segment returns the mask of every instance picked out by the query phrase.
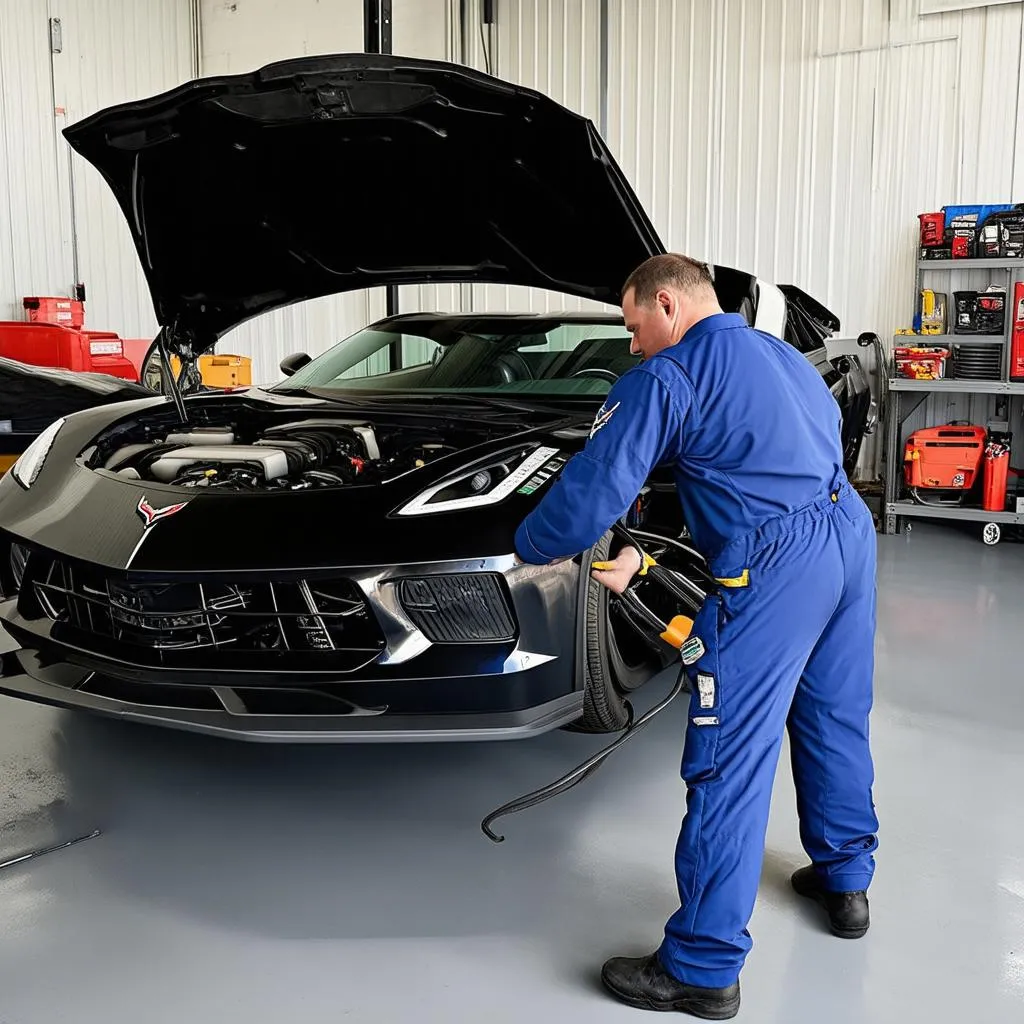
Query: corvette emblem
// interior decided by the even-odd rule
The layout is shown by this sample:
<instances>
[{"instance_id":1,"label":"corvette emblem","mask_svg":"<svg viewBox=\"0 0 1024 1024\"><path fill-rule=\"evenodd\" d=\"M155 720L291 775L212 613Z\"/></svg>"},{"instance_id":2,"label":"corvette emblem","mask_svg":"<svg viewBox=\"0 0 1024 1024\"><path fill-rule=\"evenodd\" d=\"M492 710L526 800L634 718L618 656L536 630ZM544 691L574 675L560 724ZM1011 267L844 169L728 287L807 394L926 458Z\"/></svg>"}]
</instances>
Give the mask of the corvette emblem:
<instances>
[{"instance_id":1,"label":"corvette emblem","mask_svg":"<svg viewBox=\"0 0 1024 1024\"><path fill-rule=\"evenodd\" d=\"M137 510L143 519L147 530L157 522L163 519L167 518L183 509L188 502L184 502L161 508L154 508L144 496L138 504Z\"/></svg>"}]
</instances>

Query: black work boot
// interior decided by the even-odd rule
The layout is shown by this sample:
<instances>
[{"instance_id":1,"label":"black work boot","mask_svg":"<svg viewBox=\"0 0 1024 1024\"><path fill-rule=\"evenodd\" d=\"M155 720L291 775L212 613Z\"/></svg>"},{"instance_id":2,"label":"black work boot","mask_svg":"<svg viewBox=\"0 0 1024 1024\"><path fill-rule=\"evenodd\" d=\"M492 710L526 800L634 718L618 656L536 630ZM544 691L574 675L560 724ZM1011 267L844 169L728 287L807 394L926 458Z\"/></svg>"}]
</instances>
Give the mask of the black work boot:
<instances>
[{"instance_id":1,"label":"black work boot","mask_svg":"<svg viewBox=\"0 0 1024 1024\"><path fill-rule=\"evenodd\" d=\"M675 1011L710 1020L725 1020L736 1016L740 1005L740 991L738 982L725 988L707 988L689 985L676 980L662 968L658 953L641 958L616 957L607 961L602 968L602 982L609 991L621 1001L633 1007L657 1011Z\"/></svg>"},{"instance_id":2,"label":"black work boot","mask_svg":"<svg viewBox=\"0 0 1024 1024\"><path fill-rule=\"evenodd\" d=\"M791 884L798 894L814 900L827 910L831 933L842 938L860 938L867 932L869 925L869 906L866 891L830 892L825 890L820 877L813 866L807 866L795 872L791 878Z\"/></svg>"}]
</instances>

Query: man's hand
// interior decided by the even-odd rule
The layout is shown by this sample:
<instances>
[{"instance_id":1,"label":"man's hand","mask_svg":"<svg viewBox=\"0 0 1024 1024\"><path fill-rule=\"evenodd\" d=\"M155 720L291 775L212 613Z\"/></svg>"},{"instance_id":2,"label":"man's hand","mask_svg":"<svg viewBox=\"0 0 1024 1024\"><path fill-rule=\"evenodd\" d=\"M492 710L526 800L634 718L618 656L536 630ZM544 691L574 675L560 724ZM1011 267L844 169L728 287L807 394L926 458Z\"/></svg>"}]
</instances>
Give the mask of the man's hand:
<instances>
[{"instance_id":1,"label":"man's hand","mask_svg":"<svg viewBox=\"0 0 1024 1024\"><path fill-rule=\"evenodd\" d=\"M610 567L606 569L594 569L591 577L615 593L620 594L626 589L634 575L638 572L642 565L642 559L637 549L631 546L625 546L613 562L603 563Z\"/></svg>"}]
</instances>

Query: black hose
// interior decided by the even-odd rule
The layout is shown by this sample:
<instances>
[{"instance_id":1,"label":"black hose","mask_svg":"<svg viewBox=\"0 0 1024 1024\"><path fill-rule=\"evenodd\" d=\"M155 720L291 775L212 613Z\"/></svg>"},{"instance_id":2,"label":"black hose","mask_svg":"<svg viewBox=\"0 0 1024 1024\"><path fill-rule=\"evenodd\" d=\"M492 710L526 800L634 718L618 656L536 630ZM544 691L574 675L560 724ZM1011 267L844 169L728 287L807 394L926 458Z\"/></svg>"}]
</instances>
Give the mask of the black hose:
<instances>
[{"instance_id":1,"label":"black hose","mask_svg":"<svg viewBox=\"0 0 1024 1024\"><path fill-rule=\"evenodd\" d=\"M683 689L686 682L685 670L680 669L679 678L669 695L634 722L632 706L627 702L629 719L623 733L609 745L593 755L584 762L549 785L503 805L487 816L480 825L484 833L493 843L502 843L505 837L498 835L489 827L497 818L522 811L561 794L567 791L594 773L611 754L646 725L675 699Z\"/></svg>"}]
</instances>

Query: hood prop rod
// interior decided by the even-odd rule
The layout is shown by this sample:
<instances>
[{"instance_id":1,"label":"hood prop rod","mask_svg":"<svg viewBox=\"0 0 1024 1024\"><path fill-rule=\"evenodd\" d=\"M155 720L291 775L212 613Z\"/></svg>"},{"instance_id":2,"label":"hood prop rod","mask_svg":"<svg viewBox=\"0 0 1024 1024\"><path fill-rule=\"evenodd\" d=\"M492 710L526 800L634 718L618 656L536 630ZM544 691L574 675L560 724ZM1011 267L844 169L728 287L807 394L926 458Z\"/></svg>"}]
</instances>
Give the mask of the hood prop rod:
<instances>
[{"instance_id":1,"label":"hood prop rod","mask_svg":"<svg viewBox=\"0 0 1024 1024\"><path fill-rule=\"evenodd\" d=\"M175 404L179 418L183 426L188 425L187 413L178 383L174 376L170 358L170 352L168 344L169 336L172 332L166 327L161 327L157 340L164 372L164 379L168 382L171 396ZM186 360L183 355L178 355L182 365L182 376L187 371ZM173 340L178 342L178 336L176 330L173 334Z\"/></svg>"}]
</instances>

